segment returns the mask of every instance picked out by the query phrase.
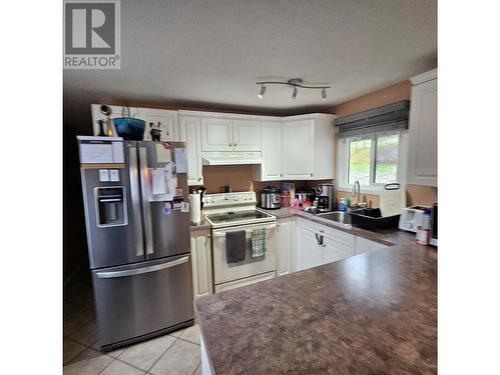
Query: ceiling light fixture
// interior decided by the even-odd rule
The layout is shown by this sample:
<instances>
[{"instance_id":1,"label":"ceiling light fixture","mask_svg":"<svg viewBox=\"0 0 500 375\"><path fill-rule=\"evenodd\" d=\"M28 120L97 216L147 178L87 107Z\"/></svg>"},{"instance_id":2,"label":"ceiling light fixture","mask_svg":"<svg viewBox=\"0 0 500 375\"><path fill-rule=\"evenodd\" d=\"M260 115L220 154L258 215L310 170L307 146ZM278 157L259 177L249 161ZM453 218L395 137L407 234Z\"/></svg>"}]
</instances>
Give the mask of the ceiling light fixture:
<instances>
[{"instance_id":1,"label":"ceiling light fixture","mask_svg":"<svg viewBox=\"0 0 500 375\"><path fill-rule=\"evenodd\" d=\"M293 78L287 81L260 81L255 83L262 86L259 93L257 96L262 99L266 90L265 85L274 85L272 84L293 86L292 99L296 99L298 92L298 88L307 89L312 89L321 90L321 98L326 101L327 95L326 89L331 88L331 86L325 86L305 85L302 79L298 78Z\"/></svg>"},{"instance_id":2,"label":"ceiling light fixture","mask_svg":"<svg viewBox=\"0 0 500 375\"><path fill-rule=\"evenodd\" d=\"M262 99L264 96L266 89L265 85L261 85L261 88L259 94L257 96Z\"/></svg>"}]
</instances>

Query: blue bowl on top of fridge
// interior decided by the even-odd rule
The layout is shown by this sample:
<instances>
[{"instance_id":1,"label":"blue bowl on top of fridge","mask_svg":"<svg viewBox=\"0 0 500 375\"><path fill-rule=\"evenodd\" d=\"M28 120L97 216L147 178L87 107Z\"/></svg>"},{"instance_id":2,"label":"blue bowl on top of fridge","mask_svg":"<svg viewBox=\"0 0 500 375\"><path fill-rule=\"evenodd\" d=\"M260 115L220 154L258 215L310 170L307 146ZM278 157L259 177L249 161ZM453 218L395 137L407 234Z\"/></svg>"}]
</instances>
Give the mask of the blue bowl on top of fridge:
<instances>
[{"instance_id":1,"label":"blue bowl on top of fridge","mask_svg":"<svg viewBox=\"0 0 500 375\"><path fill-rule=\"evenodd\" d=\"M146 124L144 120L128 117L122 117L113 119L113 123L115 127L117 134L125 140L143 140L145 128Z\"/></svg>"}]
</instances>

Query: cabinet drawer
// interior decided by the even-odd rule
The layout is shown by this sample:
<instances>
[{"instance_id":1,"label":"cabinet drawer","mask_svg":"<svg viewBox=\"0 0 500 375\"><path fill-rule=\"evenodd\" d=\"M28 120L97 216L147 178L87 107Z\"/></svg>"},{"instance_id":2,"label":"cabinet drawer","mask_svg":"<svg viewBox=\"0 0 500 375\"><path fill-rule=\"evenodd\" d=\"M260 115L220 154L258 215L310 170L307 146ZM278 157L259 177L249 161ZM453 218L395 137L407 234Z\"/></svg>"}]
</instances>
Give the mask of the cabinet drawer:
<instances>
[{"instance_id":1,"label":"cabinet drawer","mask_svg":"<svg viewBox=\"0 0 500 375\"><path fill-rule=\"evenodd\" d=\"M355 236L333 228L305 219L299 218L298 219L297 223L302 226L310 230L323 235L331 238L348 247L354 248L355 244Z\"/></svg>"}]
</instances>

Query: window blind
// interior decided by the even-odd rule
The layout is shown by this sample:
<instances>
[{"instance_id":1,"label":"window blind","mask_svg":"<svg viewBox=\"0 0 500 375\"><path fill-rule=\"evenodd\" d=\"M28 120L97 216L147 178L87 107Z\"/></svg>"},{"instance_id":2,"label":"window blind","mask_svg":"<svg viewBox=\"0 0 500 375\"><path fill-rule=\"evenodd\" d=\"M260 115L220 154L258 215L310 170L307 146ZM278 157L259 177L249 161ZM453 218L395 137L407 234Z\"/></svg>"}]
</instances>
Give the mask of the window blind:
<instances>
[{"instance_id":1,"label":"window blind","mask_svg":"<svg viewBox=\"0 0 500 375\"><path fill-rule=\"evenodd\" d=\"M338 126L339 134L339 138L344 138L360 136L375 133L408 129L408 123L410 100L404 100L356 114L335 119L335 126Z\"/></svg>"}]
</instances>

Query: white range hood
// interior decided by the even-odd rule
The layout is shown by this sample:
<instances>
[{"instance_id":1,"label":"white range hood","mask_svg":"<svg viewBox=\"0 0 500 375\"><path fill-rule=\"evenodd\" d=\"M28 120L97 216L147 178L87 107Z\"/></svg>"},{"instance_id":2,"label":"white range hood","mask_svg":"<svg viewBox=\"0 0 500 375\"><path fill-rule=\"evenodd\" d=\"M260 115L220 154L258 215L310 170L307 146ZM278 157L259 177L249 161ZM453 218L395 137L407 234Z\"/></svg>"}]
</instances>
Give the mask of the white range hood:
<instances>
[{"instance_id":1,"label":"white range hood","mask_svg":"<svg viewBox=\"0 0 500 375\"><path fill-rule=\"evenodd\" d=\"M202 165L230 165L253 164L262 164L262 156L261 152L202 152Z\"/></svg>"}]
</instances>

